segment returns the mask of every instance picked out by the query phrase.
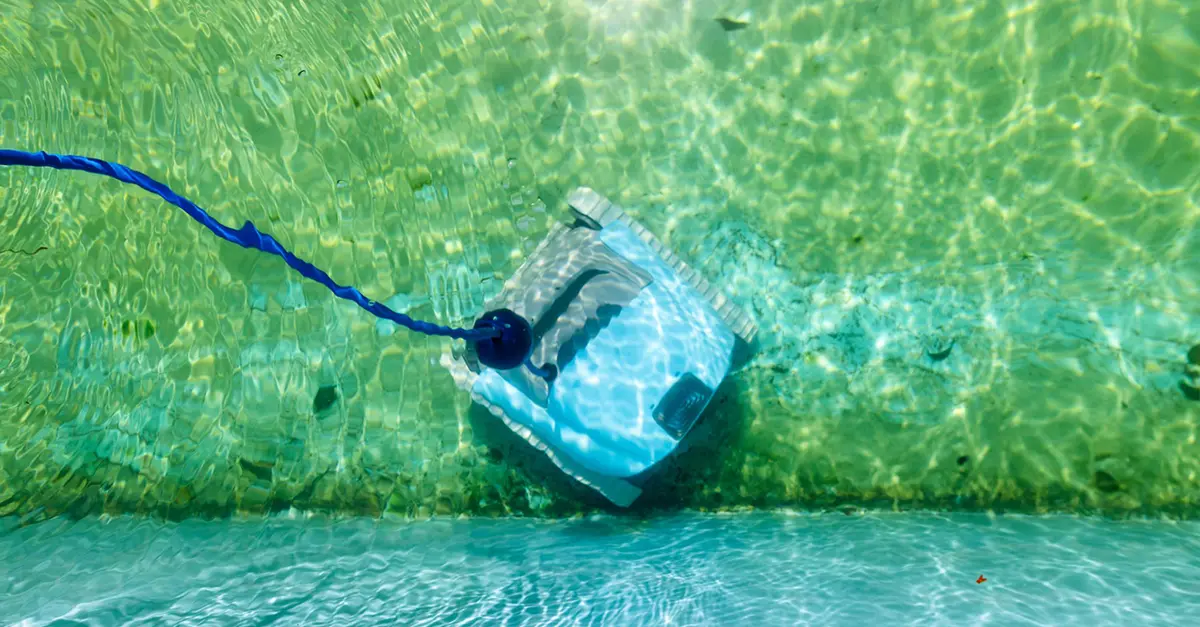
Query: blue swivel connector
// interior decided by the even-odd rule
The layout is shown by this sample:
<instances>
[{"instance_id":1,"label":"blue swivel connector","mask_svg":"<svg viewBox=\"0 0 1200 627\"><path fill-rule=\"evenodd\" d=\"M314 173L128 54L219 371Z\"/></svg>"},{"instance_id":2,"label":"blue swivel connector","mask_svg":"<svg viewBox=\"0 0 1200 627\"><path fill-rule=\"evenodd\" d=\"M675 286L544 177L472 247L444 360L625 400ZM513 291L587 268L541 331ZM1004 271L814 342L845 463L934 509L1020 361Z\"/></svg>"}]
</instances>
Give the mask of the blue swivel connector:
<instances>
[{"instance_id":1,"label":"blue swivel connector","mask_svg":"<svg viewBox=\"0 0 1200 627\"><path fill-rule=\"evenodd\" d=\"M488 367L500 370L506 370L518 367L529 359L533 345L533 332L530 323L524 318L509 309L499 309L485 314L476 321L474 329L489 327L499 330L499 336L475 340L473 345L480 363Z\"/></svg>"}]
</instances>

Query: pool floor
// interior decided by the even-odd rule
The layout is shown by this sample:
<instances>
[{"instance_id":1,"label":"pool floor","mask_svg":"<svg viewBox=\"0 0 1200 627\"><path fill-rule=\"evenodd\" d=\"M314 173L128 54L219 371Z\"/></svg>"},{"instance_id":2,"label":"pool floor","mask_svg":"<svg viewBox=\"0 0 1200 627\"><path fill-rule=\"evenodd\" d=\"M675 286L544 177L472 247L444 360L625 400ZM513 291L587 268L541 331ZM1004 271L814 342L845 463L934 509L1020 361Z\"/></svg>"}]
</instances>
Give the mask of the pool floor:
<instances>
[{"instance_id":1,"label":"pool floor","mask_svg":"<svg viewBox=\"0 0 1200 627\"><path fill-rule=\"evenodd\" d=\"M22 625L222 624L229 625L860 625L869 620L881 625L1184 625L1200 615L1200 523L1128 522L1072 517L989 516L980 514L810 514L754 513L731 515L686 514L643 520L609 517L556 521L518 519L405 521L279 517L264 519L166 523L136 518L57 520L5 531L0 536L0 623Z\"/></svg>"}]
</instances>

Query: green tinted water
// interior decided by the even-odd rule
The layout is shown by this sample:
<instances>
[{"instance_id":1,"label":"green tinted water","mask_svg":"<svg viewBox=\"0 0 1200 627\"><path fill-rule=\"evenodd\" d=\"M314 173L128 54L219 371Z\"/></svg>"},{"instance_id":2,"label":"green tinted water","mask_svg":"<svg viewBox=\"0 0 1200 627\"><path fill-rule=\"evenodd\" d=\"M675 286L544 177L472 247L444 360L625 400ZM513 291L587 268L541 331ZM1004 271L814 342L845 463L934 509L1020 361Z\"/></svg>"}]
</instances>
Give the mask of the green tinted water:
<instances>
[{"instance_id":1,"label":"green tinted water","mask_svg":"<svg viewBox=\"0 0 1200 627\"><path fill-rule=\"evenodd\" d=\"M1199 403L1189 398L1188 348L1200 340L1200 275L1193 227L1200 215L1200 7L1191 2L739 2L643 0L413 2L0 2L0 146L91 155L119 161L160 178L228 224L250 219L341 282L442 324L467 325L562 212L562 195L573 185L590 185L614 199L757 318L763 345L755 361L732 378L687 450L650 490L641 504L710 508L885 503L905 507L998 507L1194 514L1200 491ZM293 274L278 260L219 242L178 211L137 190L84 175L4 170L0 183L0 515L145 511L181 516L295 506L372 513L566 514L594 503L530 458L460 393L438 363L447 343L393 330ZM726 31L716 17L744 20L747 28ZM888 354L888 344L929 348ZM904 313L929 306L943 318Z\"/></svg>"}]
</instances>

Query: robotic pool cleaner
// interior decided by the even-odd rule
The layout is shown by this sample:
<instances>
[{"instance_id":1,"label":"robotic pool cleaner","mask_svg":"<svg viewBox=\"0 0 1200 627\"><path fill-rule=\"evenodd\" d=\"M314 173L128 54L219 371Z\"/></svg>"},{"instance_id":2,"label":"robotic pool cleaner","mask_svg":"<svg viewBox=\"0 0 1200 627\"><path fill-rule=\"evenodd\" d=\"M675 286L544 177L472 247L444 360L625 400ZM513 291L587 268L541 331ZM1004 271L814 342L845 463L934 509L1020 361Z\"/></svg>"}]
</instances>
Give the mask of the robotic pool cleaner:
<instances>
[{"instance_id":1,"label":"robotic pool cleaner","mask_svg":"<svg viewBox=\"0 0 1200 627\"><path fill-rule=\"evenodd\" d=\"M572 225L557 225L486 308L513 313L532 324L531 360L546 377L528 369L490 369L473 344L446 361L457 383L514 431L544 453L567 474L598 491L618 506L627 506L639 496L641 490L627 481L668 456L691 428L730 369L736 342L752 343L756 329L748 317L620 209L589 188L577 188L567 199L576 220Z\"/></svg>"},{"instance_id":2,"label":"robotic pool cleaner","mask_svg":"<svg viewBox=\"0 0 1200 627\"><path fill-rule=\"evenodd\" d=\"M749 318L625 213L590 188L578 188L567 197L574 223L557 225L497 295L471 329L450 328L410 318L333 281L328 274L291 253L248 221L239 230L223 225L200 208L144 174L118 164L85 157L0 149L0 165L76 170L104 175L146 189L176 206L223 240L279 256L293 269L375 315L421 333L465 340L443 362L458 384L513 431L549 457L564 472L620 506L629 506L641 493L630 480L670 455L695 423L730 370L736 349L751 345L757 329Z\"/></svg>"}]
</instances>

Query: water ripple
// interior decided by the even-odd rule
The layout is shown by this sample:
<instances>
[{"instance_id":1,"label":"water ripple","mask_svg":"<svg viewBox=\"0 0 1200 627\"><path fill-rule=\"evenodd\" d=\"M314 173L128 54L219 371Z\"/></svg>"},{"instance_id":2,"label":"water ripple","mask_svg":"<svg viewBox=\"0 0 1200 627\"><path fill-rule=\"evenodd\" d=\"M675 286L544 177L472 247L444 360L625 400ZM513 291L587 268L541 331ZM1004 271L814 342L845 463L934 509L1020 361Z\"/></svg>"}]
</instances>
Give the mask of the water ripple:
<instances>
[{"instance_id":1,"label":"water ripple","mask_svg":"<svg viewBox=\"0 0 1200 627\"><path fill-rule=\"evenodd\" d=\"M90 154L115 159L159 177L230 225L249 218L308 260L380 301L410 303L413 316L467 325L559 216L565 190L584 183L612 197L759 318L764 351L731 382L731 402L708 417L730 433L680 463L660 502L718 508L754 503L811 504L877 499L892 503L1197 513L1200 413L1185 384L1186 352L1196 340L1200 182L1194 164L1200 140L1194 69L1200 33L1186 2L1040 0L1015 9L982 1L748 0L727 16L747 25L731 32L714 20L725 7L711 0L420 2L361 0L333 3L0 0L0 146ZM0 252L0 268L0 515L146 511L168 516L299 507L414 513L566 513L588 505L503 455L435 359L447 343L400 333L298 280L278 261L219 242L155 198L92 176L7 169L0 173ZM317 410L320 391L336 390L336 403Z\"/></svg>"},{"instance_id":2,"label":"water ripple","mask_svg":"<svg viewBox=\"0 0 1200 627\"><path fill-rule=\"evenodd\" d=\"M524 520L397 522L362 520L290 520L158 523L135 519L52 521L0 535L0 557L9 568L0 582L0 619L33 626L68 619L95 625L220 622L228 624L323 624L720 625L857 625L873 621L889 624L954 625L988 622L1071 625L1184 624L1200 610L1200 548L1194 523L1113 522L1065 517L890 515L872 516L759 514L715 517L683 515L648 521L598 518L554 523Z\"/></svg>"}]
</instances>

